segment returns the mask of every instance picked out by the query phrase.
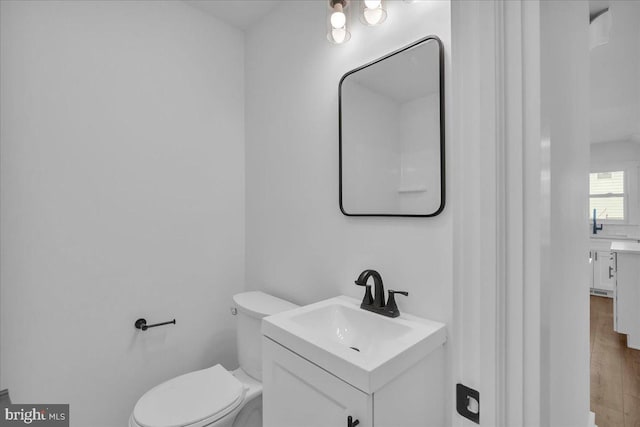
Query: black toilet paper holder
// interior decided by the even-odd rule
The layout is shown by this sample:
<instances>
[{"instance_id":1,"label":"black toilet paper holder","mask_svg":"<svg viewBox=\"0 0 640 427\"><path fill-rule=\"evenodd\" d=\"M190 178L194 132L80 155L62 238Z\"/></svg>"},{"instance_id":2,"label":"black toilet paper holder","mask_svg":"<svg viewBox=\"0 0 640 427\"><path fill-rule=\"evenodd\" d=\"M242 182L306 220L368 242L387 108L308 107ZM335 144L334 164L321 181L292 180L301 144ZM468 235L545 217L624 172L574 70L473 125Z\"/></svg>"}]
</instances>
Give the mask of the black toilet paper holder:
<instances>
[{"instance_id":1,"label":"black toilet paper holder","mask_svg":"<svg viewBox=\"0 0 640 427\"><path fill-rule=\"evenodd\" d=\"M136 320L134 324L135 328L140 330L145 331L150 328L160 326L171 324L176 324L176 320L174 319L170 321L158 323L150 325L147 325L147 320L143 318L139 318L141 319Z\"/></svg>"}]
</instances>

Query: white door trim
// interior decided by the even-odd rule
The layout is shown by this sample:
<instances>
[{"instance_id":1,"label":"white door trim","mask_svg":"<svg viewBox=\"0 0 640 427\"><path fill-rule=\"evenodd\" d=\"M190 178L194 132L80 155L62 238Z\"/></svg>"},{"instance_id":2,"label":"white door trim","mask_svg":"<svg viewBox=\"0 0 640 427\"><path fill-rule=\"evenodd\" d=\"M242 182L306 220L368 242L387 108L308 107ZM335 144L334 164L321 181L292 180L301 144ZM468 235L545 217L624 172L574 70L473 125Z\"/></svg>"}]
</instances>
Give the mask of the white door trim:
<instances>
[{"instance_id":1,"label":"white door trim","mask_svg":"<svg viewBox=\"0 0 640 427\"><path fill-rule=\"evenodd\" d=\"M540 226L540 104L539 5L537 1L506 0L452 2L453 148L452 193L455 206L454 255L458 266L454 274L454 381L480 390L481 406L480 425L503 426L540 425ZM475 425L455 414L453 426Z\"/></svg>"}]
</instances>

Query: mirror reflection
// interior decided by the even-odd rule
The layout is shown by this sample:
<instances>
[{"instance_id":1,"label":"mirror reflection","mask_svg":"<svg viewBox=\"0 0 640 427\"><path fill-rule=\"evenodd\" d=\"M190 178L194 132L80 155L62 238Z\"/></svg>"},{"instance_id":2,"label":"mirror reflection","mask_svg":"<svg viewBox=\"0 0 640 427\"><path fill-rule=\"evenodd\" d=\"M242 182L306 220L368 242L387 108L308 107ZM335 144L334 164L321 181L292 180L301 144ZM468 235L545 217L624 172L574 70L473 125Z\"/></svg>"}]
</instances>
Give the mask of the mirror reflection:
<instances>
[{"instance_id":1,"label":"mirror reflection","mask_svg":"<svg viewBox=\"0 0 640 427\"><path fill-rule=\"evenodd\" d=\"M342 78L339 88L340 107L340 208L345 215L404 216L436 216L444 208L444 185L443 82L442 44L438 38L429 37L350 72Z\"/></svg>"}]
</instances>

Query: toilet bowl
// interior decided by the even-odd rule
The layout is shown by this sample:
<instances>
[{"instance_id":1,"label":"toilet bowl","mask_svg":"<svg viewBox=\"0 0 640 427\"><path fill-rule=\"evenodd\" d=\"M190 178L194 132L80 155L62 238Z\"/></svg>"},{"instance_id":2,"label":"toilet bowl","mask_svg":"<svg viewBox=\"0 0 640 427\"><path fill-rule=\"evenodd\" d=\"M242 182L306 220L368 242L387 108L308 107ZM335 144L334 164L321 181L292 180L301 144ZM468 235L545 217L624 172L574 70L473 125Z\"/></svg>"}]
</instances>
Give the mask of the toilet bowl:
<instances>
[{"instance_id":1,"label":"toilet bowl","mask_svg":"<svg viewBox=\"0 0 640 427\"><path fill-rule=\"evenodd\" d=\"M261 427L261 399L262 387L261 383L250 377L240 369L230 372L220 365L216 365L210 368L189 373L169 380L151 389L139 399L129 420L129 427L172 427L177 426L200 427L230 427L234 426L253 427ZM242 412L245 424L233 423Z\"/></svg>"},{"instance_id":2,"label":"toilet bowl","mask_svg":"<svg viewBox=\"0 0 640 427\"><path fill-rule=\"evenodd\" d=\"M261 318L297 307L296 305L278 298L257 291L238 294L233 297L237 313L237 339L239 368L233 371L229 371L219 364L202 370L190 372L167 381L146 392L137 402L129 420L129 427L262 427L261 340Z\"/></svg>"}]
</instances>

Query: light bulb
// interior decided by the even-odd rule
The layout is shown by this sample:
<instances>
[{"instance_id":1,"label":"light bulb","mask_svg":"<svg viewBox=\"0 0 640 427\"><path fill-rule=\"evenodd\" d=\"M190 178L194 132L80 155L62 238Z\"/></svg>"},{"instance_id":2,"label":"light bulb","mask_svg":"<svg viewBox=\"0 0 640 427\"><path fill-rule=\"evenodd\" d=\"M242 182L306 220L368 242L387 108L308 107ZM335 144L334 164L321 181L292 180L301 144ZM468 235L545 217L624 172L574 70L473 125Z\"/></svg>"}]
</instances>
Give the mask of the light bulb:
<instances>
[{"instance_id":1,"label":"light bulb","mask_svg":"<svg viewBox=\"0 0 640 427\"><path fill-rule=\"evenodd\" d=\"M346 38L347 34L347 31L343 28L335 28L333 29L332 29L331 33L333 40L336 44L340 44L344 42Z\"/></svg>"},{"instance_id":2,"label":"light bulb","mask_svg":"<svg viewBox=\"0 0 640 427\"><path fill-rule=\"evenodd\" d=\"M331 14L331 19L330 17L331 24L334 29L338 29L344 27L346 23L346 15L341 11L336 11Z\"/></svg>"},{"instance_id":3,"label":"light bulb","mask_svg":"<svg viewBox=\"0 0 640 427\"><path fill-rule=\"evenodd\" d=\"M384 19L384 11L378 7L374 9L365 9L363 13L366 23L370 25L376 25L381 23Z\"/></svg>"},{"instance_id":4,"label":"light bulb","mask_svg":"<svg viewBox=\"0 0 640 427\"><path fill-rule=\"evenodd\" d=\"M384 6L382 0L365 0L360 4L362 5L360 19L362 23L368 26L373 26L378 25L384 22L387 17L387 13Z\"/></svg>"}]
</instances>

